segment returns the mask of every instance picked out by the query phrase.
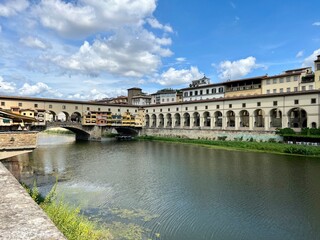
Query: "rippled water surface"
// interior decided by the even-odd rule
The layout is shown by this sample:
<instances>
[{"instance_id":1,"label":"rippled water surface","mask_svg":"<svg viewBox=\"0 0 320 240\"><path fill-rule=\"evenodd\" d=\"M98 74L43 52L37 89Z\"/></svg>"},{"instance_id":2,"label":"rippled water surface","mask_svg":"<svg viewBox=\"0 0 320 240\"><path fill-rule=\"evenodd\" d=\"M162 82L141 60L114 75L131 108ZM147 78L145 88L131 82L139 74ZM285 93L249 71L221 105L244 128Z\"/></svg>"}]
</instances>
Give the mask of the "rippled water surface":
<instances>
[{"instance_id":1,"label":"rippled water surface","mask_svg":"<svg viewBox=\"0 0 320 240\"><path fill-rule=\"evenodd\" d=\"M62 137L55 139L49 136L40 138L41 146L31 154L20 156L16 163L5 163L22 180L31 182L32 176L36 176L41 189L47 189L54 181L54 174L59 176L59 194L63 195L65 200L81 206L86 214L103 223L113 221L137 224L145 229L144 239L180 239L184 240L209 239L320 239L320 159L270 154L220 150L182 144L141 141L123 142L111 141L78 143L70 141L70 137Z\"/></svg>"}]
</instances>

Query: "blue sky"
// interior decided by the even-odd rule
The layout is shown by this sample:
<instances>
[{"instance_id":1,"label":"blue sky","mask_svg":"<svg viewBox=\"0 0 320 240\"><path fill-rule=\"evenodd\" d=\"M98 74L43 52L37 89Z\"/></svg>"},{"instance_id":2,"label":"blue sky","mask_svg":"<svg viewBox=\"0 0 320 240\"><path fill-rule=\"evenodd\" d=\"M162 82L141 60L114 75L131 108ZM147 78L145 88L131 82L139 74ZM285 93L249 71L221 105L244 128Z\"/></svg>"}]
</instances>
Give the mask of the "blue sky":
<instances>
[{"instance_id":1,"label":"blue sky","mask_svg":"<svg viewBox=\"0 0 320 240\"><path fill-rule=\"evenodd\" d=\"M320 0L299 1L277 0L262 1L180 0L76 0L69 1L56 0L0 0L0 94L55 98L88 100L125 95L130 87L141 87L145 93L152 93L163 88L184 88L193 80L200 78L205 74L214 83L232 79L237 79L268 74L274 75L288 69L312 66L316 56L320 54Z\"/></svg>"}]
</instances>

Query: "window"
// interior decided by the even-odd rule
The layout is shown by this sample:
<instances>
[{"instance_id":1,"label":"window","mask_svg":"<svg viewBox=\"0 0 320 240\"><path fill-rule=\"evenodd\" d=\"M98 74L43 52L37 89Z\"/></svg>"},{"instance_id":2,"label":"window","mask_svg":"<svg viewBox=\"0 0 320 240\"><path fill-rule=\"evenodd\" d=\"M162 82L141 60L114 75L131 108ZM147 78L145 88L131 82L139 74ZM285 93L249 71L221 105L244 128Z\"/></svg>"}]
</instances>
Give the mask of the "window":
<instances>
[{"instance_id":1,"label":"window","mask_svg":"<svg viewBox=\"0 0 320 240\"><path fill-rule=\"evenodd\" d=\"M62 105L62 109L66 109L66 106L64 105Z\"/></svg>"},{"instance_id":2,"label":"window","mask_svg":"<svg viewBox=\"0 0 320 240\"><path fill-rule=\"evenodd\" d=\"M78 110L78 106L75 106L75 110Z\"/></svg>"},{"instance_id":3,"label":"window","mask_svg":"<svg viewBox=\"0 0 320 240\"><path fill-rule=\"evenodd\" d=\"M98 111L101 111L101 108L98 108ZM127 109L127 111L128 111L128 110Z\"/></svg>"},{"instance_id":4,"label":"window","mask_svg":"<svg viewBox=\"0 0 320 240\"><path fill-rule=\"evenodd\" d=\"M168 112L170 112L170 108L168 108Z\"/></svg>"},{"instance_id":5,"label":"window","mask_svg":"<svg viewBox=\"0 0 320 240\"><path fill-rule=\"evenodd\" d=\"M167 102L169 102L169 98L167 98Z\"/></svg>"},{"instance_id":6,"label":"window","mask_svg":"<svg viewBox=\"0 0 320 240\"><path fill-rule=\"evenodd\" d=\"M91 110L90 109L90 107L87 107L87 111Z\"/></svg>"},{"instance_id":7,"label":"window","mask_svg":"<svg viewBox=\"0 0 320 240\"><path fill-rule=\"evenodd\" d=\"M294 81L298 81L298 76L294 76Z\"/></svg>"},{"instance_id":8,"label":"window","mask_svg":"<svg viewBox=\"0 0 320 240\"><path fill-rule=\"evenodd\" d=\"M188 110L188 107L185 107L185 110Z\"/></svg>"},{"instance_id":9,"label":"window","mask_svg":"<svg viewBox=\"0 0 320 240\"><path fill-rule=\"evenodd\" d=\"M245 108L246 107L246 103L242 103L242 107Z\"/></svg>"},{"instance_id":10,"label":"window","mask_svg":"<svg viewBox=\"0 0 320 240\"><path fill-rule=\"evenodd\" d=\"M306 90L306 86L302 86L302 89L300 90L305 91Z\"/></svg>"},{"instance_id":11,"label":"window","mask_svg":"<svg viewBox=\"0 0 320 240\"><path fill-rule=\"evenodd\" d=\"M278 91L275 89L273 89L273 93L276 93Z\"/></svg>"},{"instance_id":12,"label":"window","mask_svg":"<svg viewBox=\"0 0 320 240\"><path fill-rule=\"evenodd\" d=\"M118 113L119 112L122 110L118 109Z\"/></svg>"},{"instance_id":13,"label":"window","mask_svg":"<svg viewBox=\"0 0 320 240\"><path fill-rule=\"evenodd\" d=\"M316 65L316 69L317 71L320 70L320 64L319 63Z\"/></svg>"},{"instance_id":14,"label":"window","mask_svg":"<svg viewBox=\"0 0 320 240\"><path fill-rule=\"evenodd\" d=\"M155 109L153 109L153 112L155 112Z\"/></svg>"},{"instance_id":15,"label":"window","mask_svg":"<svg viewBox=\"0 0 320 240\"><path fill-rule=\"evenodd\" d=\"M216 88L212 88L212 93L216 93Z\"/></svg>"},{"instance_id":16,"label":"window","mask_svg":"<svg viewBox=\"0 0 320 240\"><path fill-rule=\"evenodd\" d=\"M294 102L294 104L299 104L299 100L295 99Z\"/></svg>"},{"instance_id":17,"label":"window","mask_svg":"<svg viewBox=\"0 0 320 240\"><path fill-rule=\"evenodd\" d=\"M162 98L162 102L164 102L164 98Z\"/></svg>"},{"instance_id":18,"label":"window","mask_svg":"<svg viewBox=\"0 0 320 240\"><path fill-rule=\"evenodd\" d=\"M223 87L219 87L219 93L222 93L223 91Z\"/></svg>"},{"instance_id":19,"label":"window","mask_svg":"<svg viewBox=\"0 0 320 240\"><path fill-rule=\"evenodd\" d=\"M49 105L50 110L52 107L52 105Z\"/></svg>"},{"instance_id":20,"label":"window","mask_svg":"<svg viewBox=\"0 0 320 240\"><path fill-rule=\"evenodd\" d=\"M189 96L192 96L193 94L193 92L191 90L189 93Z\"/></svg>"},{"instance_id":21,"label":"window","mask_svg":"<svg viewBox=\"0 0 320 240\"><path fill-rule=\"evenodd\" d=\"M266 93L269 94L270 94L270 90L267 90Z\"/></svg>"},{"instance_id":22,"label":"window","mask_svg":"<svg viewBox=\"0 0 320 240\"><path fill-rule=\"evenodd\" d=\"M137 112L137 110L134 111Z\"/></svg>"},{"instance_id":23,"label":"window","mask_svg":"<svg viewBox=\"0 0 320 240\"><path fill-rule=\"evenodd\" d=\"M1 102L1 106L5 106L5 102Z\"/></svg>"},{"instance_id":24,"label":"window","mask_svg":"<svg viewBox=\"0 0 320 240\"><path fill-rule=\"evenodd\" d=\"M294 87L294 92L297 92L298 91L298 87Z\"/></svg>"},{"instance_id":25,"label":"window","mask_svg":"<svg viewBox=\"0 0 320 240\"><path fill-rule=\"evenodd\" d=\"M277 83L277 79L273 79L273 84L276 84Z\"/></svg>"},{"instance_id":26,"label":"window","mask_svg":"<svg viewBox=\"0 0 320 240\"><path fill-rule=\"evenodd\" d=\"M273 106L277 106L277 104L278 106L277 101L273 101Z\"/></svg>"},{"instance_id":27,"label":"window","mask_svg":"<svg viewBox=\"0 0 320 240\"><path fill-rule=\"evenodd\" d=\"M216 108L219 109L221 107L218 105L216 105Z\"/></svg>"},{"instance_id":28,"label":"window","mask_svg":"<svg viewBox=\"0 0 320 240\"><path fill-rule=\"evenodd\" d=\"M19 103L18 106L21 107L22 107L22 103Z\"/></svg>"},{"instance_id":29,"label":"window","mask_svg":"<svg viewBox=\"0 0 320 240\"><path fill-rule=\"evenodd\" d=\"M316 98L312 98L311 100L311 104L316 104Z\"/></svg>"},{"instance_id":30,"label":"window","mask_svg":"<svg viewBox=\"0 0 320 240\"><path fill-rule=\"evenodd\" d=\"M290 82L291 81L291 77L289 76L287 77L286 78L286 82Z\"/></svg>"},{"instance_id":31,"label":"window","mask_svg":"<svg viewBox=\"0 0 320 240\"><path fill-rule=\"evenodd\" d=\"M309 85L309 90L313 90L313 85Z\"/></svg>"},{"instance_id":32,"label":"window","mask_svg":"<svg viewBox=\"0 0 320 240\"><path fill-rule=\"evenodd\" d=\"M200 90L200 95L203 95L203 90Z\"/></svg>"},{"instance_id":33,"label":"window","mask_svg":"<svg viewBox=\"0 0 320 240\"><path fill-rule=\"evenodd\" d=\"M184 97L187 97L188 96L188 92L184 92Z\"/></svg>"},{"instance_id":34,"label":"window","mask_svg":"<svg viewBox=\"0 0 320 240\"><path fill-rule=\"evenodd\" d=\"M205 109L208 109L208 106L205 106Z\"/></svg>"},{"instance_id":35,"label":"window","mask_svg":"<svg viewBox=\"0 0 320 240\"><path fill-rule=\"evenodd\" d=\"M160 109L160 112L162 112L162 109Z\"/></svg>"},{"instance_id":36,"label":"window","mask_svg":"<svg viewBox=\"0 0 320 240\"><path fill-rule=\"evenodd\" d=\"M232 108L232 104L229 104L229 108Z\"/></svg>"},{"instance_id":37,"label":"window","mask_svg":"<svg viewBox=\"0 0 320 240\"><path fill-rule=\"evenodd\" d=\"M38 104L34 104L34 107L37 108L38 106Z\"/></svg>"},{"instance_id":38,"label":"window","mask_svg":"<svg viewBox=\"0 0 320 240\"><path fill-rule=\"evenodd\" d=\"M194 109L197 110L197 106L196 105Z\"/></svg>"},{"instance_id":39,"label":"window","mask_svg":"<svg viewBox=\"0 0 320 240\"><path fill-rule=\"evenodd\" d=\"M197 96L198 95L198 91L195 91L195 95Z\"/></svg>"},{"instance_id":40,"label":"window","mask_svg":"<svg viewBox=\"0 0 320 240\"><path fill-rule=\"evenodd\" d=\"M284 82L284 78L280 78L279 81L279 83L283 83Z\"/></svg>"},{"instance_id":41,"label":"window","mask_svg":"<svg viewBox=\"0 0 320 240\"><path fill-rule=\"evenodd\" d=\"M288 87L286 91L289 92L291 91L290 87Z\"/></svg>"},{"instance_id":42,"label":"window","mask_svg":"<svg viewBox=\"0 0 320 240\"><path fill-rule=\"evenodd\" d=\"M172 102L176 101L173 99L175 98L170 99L172 100Z\"/></svg>"},{"instance_id":43,"label":"window","mask_svg":"<svg viewBox=\"0 0 320 240\"><path fill-rule=\"evenodd\" d=\"M279 89L280 93L283 93L283 88L281 88Z\"/></svg>"},{"instance_id":44,"label":"window","mask_svg":"<svg viewBox=\"0 0 320 240\"><path fill-rule=\"evenodd\" d=\"M206 89L206 94L209 94L209 89Z\"/></svg>"},{"instance_id":45,"label":"window","mask_svg":"<svg viewBox=\"0 0 320 240\"><path fill-rule=\"evenodd\" d=\"M257 106L261 106L261 102L257 102Z\"/></svg>"},{"instance_id":46,"label":"window","mask_svg":"<svg viewBox=\"0 0 320 240\"><path fill-rule=\"evenodd\" d=\"M270 80L269 78L266 82L267 85L270 85Z\"/></svg>"},{"instance_id":47,"label":"window","mask_svg":"<svg viewBox=\"0 0 320 240\"><path fill-rule=\"evenodd\" d=\"M148 114L148 109L146 111Z\"/></svg>"},{"instance_id":48,"label":"window","mask_svg":"<svg viewBox=\"0 0 320 240\"><path fill-rule=\"evenodd\" d=\"M179 111L179 108L177 106L176 111Z\"/></svg>"}]
</instances>

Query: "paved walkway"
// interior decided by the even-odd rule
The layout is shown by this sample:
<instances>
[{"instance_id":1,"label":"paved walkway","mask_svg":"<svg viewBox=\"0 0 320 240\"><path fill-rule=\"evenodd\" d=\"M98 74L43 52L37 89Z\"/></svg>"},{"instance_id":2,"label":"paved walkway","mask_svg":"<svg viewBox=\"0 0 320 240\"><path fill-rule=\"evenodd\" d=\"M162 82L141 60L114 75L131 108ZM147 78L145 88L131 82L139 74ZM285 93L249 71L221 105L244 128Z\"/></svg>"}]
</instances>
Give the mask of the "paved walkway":
<instances>
[{"instance_id":1,"label":"paved walkway","mask_svg":"<svg viewBox=\"0 0 320 240\"><path fill-rule=\"evenodd\" d=\"M64 240L66 239L42 210L33 200L25 190L7 169L6 169L0 161L0 239L11 240L27 240L31 239L40 240Z\"/></svg>"}]
</instances>

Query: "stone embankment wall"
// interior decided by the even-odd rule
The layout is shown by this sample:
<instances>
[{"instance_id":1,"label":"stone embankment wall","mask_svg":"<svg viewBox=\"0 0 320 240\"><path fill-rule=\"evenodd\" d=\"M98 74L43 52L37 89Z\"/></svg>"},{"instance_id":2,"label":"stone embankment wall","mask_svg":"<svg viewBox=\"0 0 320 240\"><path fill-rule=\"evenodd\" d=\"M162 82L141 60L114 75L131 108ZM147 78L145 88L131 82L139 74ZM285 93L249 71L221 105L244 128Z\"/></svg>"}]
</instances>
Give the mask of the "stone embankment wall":
<instances>
[{"instance_id":1,"label":"stone embankment wall","mask_svg":"<svg viewBox=\"0 0 320 240\"><path fill-rule=\"evenodd\" d=\"M244 130L240 131L230 130L227 131L223 130L196 129L165 129L167 128L159 129L146 128L142 131L141 135L155 136L172 137L176 137L197 139L218 140L237 140L248 141L252 140L260 142L276 141L278 142L283 140L282 137L272 132L262 131L248 131Z\"/></svg>"},{"instance_id":2,"label":"stone embankment wall","mask_svg":"<svg viewBox=\"0 0 320 240\"><path fill-rule=\"evenodd\" d=\"M37 133L39 132L31 132L18 131L14 132L0 132L0 151L3 150L7 151L8 150L20 150L33 149L37 147Z\"/></svg>"},{"instance_id":3,"label":"stone embankment wall","mask_svg":"<svg viewBox=\"0 0 320 240\"><path fill-rule=\"evenodd\" d=\"M33 200L26 191L0 161L0 235L0 239L13 240L26 240L30 239L49 240L67 240L43 211Z\"/></svg>"}]
</instances>

